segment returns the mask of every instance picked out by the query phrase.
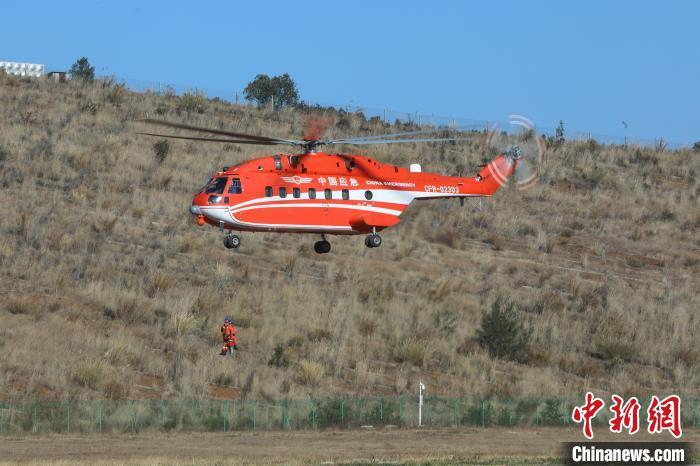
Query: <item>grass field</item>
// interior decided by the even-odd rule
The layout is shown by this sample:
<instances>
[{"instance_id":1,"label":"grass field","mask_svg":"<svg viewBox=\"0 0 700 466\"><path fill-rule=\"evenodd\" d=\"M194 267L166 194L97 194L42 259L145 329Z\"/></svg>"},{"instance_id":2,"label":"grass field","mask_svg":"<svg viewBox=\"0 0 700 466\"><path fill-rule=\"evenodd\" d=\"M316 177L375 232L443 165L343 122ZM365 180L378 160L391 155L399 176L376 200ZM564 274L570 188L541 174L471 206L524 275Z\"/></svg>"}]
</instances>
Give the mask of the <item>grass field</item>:
<instances>
[{"instance_id":1,"label":"grass field","mask_svg":"<svg viewBox=\"0 0 700 466\"><path fill-rule=\"evenodd\" d=\"M9 208L0 219L0 352L0 400L235 398L279 399L350 395L414 394L421 378L431 394L516 397L580 394L583 390L645 394L674 391L697 394L700 380L700 353L697 348L700 271L699 153L571 142L548 148L539 186L524 193L507 188L482 204L437 201L412 204L396 228L386 231L381 249L367 250L359 237L333 239L333 253L321 257L312 252L313 236L246 234L238 252L225 251L217 229L196 227L187 211L193 195L218 168L268 153L258 148L173 142L166 157L156 157L153 140L135 135L134 119L146 116L280 137L299 137L310 110L264 110L186 95L133 94L114 82L53 83L0 76L0 191ZM467 175L492 155L477 141L442 145L407 144L362 151L396 165L421 162L425 170ZM491 357L476 341L483 314L498 296L507 296L518 305L518 317L532 334L519 362ZM357 115L326 112L334 121L328 135L364 135L406 130L405 124L389 126ZM242 349L234 360L218 358L220 320L228 313L236 318Z\"/></svg>"},{"instance_id":2,"label":"grass field","mask_svg":"<svg viewBox=\"0 0 700 466\"><path fill-rule=\"evenodd\" d=\"M42 465L93 464L100 465L133 464L163 464L190 465L239 464L473 464L495 465L500 464L562 464L561 442L582 440L580 429L543 429L399 430L393 429L381 430L240 434L190 434L121 436L65 436L13 438L0 440L0 464L24 463ZM601 430L595 434L598 441L619 441L629 437L611 434ZM639 433L632 438L636 441L671 441L671 437L662 437ZM699 431L685 432L684 441L697 442L700 438Z\"/></svg>"}]
</instances>

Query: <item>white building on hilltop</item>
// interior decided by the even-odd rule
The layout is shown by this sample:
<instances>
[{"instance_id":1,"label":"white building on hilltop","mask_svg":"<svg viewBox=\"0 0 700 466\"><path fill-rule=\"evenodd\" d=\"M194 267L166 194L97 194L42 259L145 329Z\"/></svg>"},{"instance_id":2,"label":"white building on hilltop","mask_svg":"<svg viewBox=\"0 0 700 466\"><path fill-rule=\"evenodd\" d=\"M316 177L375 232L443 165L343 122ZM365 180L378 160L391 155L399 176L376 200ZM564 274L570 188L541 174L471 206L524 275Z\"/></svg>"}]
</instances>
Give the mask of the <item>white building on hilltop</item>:
<instances>
[{"instance_id":1,"label":"white building on hilltop","mask_svg":"<svg viewBox=\"0 0 700 466\"><path fill-rule=\"evenodd\" d=\"M43 64L20 63L14 62L8 62L0 61L0 70L3 70L5 73L25 77L40 77L44 76L45 68Z\"/></svg>"}]
</instances>

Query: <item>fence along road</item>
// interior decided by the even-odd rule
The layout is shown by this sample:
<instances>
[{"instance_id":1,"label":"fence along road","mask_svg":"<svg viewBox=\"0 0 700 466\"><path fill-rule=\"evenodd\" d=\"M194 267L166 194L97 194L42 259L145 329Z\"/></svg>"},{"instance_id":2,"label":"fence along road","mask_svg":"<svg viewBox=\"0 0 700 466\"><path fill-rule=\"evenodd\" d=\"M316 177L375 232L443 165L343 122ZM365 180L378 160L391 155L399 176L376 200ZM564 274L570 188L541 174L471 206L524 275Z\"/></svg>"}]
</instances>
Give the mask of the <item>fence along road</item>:
<instances>
[{"instance_id":1,"label":"fence along road","mask_svg":"<svg viewBox=\"0 0 700 466\"><path fill-rule=\"evenodd\" d=\"M418 425L418 397L398 396L394 397L346 398L315 400L131 400L113 401L107 400L47 402L0 403L0 435L66 433L130 433L162 431L190 431L215 432L273 430L311 430L329 428L357 428L364 425L381 426L414 427ZM514 399L493 399L425 397L422 415L422 426L432 427L563 426L570 425L573 406L583 403L579 398ZM700 419L697 398L684 398L682 405L682 422L684 427L700 427ZM610 416L609 410L599 412L594 421L595 425L606 426Z\"/></svg>"}]
</instances>

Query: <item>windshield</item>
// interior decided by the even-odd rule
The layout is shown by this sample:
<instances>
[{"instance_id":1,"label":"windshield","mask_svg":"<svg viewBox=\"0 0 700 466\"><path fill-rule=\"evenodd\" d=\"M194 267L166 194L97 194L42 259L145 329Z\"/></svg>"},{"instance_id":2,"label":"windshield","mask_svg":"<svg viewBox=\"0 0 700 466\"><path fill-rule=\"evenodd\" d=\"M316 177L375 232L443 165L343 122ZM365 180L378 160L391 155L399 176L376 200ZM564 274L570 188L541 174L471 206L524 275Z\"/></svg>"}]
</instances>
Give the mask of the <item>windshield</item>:
<instances>
[{"instance_id":1,"label":"windshield","mask_svg":"<svg viewBox=\"0 0 700 466\"><path fill-rule=\"evenodd\" d=\"M222 177L218 177L213 179L203 188L202 192L209 194L223 194L226 184L228 178Z\"/></svg>"}]
</instances>

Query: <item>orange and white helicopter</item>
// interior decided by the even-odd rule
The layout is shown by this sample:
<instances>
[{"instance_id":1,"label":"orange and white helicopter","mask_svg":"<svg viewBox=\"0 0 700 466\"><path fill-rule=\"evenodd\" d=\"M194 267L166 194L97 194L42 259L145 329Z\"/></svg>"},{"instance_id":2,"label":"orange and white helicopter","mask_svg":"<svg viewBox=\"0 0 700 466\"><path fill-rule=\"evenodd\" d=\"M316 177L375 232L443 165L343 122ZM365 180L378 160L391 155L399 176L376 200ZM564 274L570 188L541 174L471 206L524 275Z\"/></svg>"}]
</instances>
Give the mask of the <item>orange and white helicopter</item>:
<instances>
[{"instance_id":1,"label":"orange and white helicopter","mask_svg":"<svg viewBox=\"0 0 700 466\"><path fill-rule=\"evenodd\" d=\"M138 132L143 135L210 142L263 145L292 145L302 148L298 154L278 154L250 160L218 171L194 197L190 211L200 226L210 224L225 232L224 245L228 248L239 248L242 238L233 231L304 233L321 234L321 239L315 243L314 250L320 254L328 253L332 247L325 235L351 235L366 234L365 245L370 248L380 247L382 240L378 232L399 223L402 213L413 200L459 198L462 203L469 197L492 196L521 165L524 169L524 184L530 183L536 175L527 166L520 147L510 146L472 177L462 177L422 172L420 164L412 164L407 168L386 164L366 156L324 152L319 150L323 146L344 144L364 145L468 140L472 137L423 137L437 130L414 131L377 136L356 137L341 139L322 139L315 135L298 140L259 136L150 119L139 122L213 135L217 137L189 136Z\"/></svg>"}]
</instances>

